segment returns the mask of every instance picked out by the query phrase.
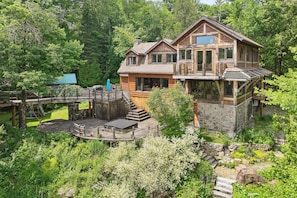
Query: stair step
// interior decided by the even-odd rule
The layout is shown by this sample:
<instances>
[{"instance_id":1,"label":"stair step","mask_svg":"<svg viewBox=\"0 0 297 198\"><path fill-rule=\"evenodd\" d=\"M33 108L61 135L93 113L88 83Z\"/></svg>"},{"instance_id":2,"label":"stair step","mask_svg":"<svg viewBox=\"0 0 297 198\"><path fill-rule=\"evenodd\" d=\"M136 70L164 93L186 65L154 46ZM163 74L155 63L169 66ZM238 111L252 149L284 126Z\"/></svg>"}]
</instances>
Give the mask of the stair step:
<instances>
[{"instance_id":1,"label":"stair step","mask_svg":"<svg viewBox=\"0 0 297 198\"><path fill-rule=\"evenodd\" d=\"M233 188L230 189L230 187L220 186L215 186L214 189L215 190L229 194L232 194L233 190Z\"/></svg>"},{"instance_id":2,"label":"stair step","mask_svg":"<svg viewBox=\"0 0 297 198\"><path fill-rule=\"evenodd\" d=\"M225 193L215 190L213 192L214 197L228 198L232 198L232 195Z\"/></svg>"},{"instance_id":3,"label":"stair step","mask_svg":"<svg viewBox=\"0 0 297 198\"><path fill-rule=\"evenodd\" d=\"M219 162L215 161L211 163L211 165L213 169L216 168L216 167L218 163Z\"/></svg>"},{"instance_id":4,"label":"stair step","mask_svg":"<svg viewBox=\"0 0 297 198\"><path fill-rule=\"evenodd\" d=\"M226 178L221 177L217 177L216 183L217 182L224 183L232 185L232 184L236 182L236 180L234 180Z\"/></svg>"},{"instance_id":5,"label":"stair step","mask_svg":"<svg viewBox=\"0 0 297 198\"><path fill-rule=\"evenodd\" d=\"M209 155L208 155L203 159L207 161L208 161L212 159L213 159L213 157Z\"/></svg>"}]
</instances>

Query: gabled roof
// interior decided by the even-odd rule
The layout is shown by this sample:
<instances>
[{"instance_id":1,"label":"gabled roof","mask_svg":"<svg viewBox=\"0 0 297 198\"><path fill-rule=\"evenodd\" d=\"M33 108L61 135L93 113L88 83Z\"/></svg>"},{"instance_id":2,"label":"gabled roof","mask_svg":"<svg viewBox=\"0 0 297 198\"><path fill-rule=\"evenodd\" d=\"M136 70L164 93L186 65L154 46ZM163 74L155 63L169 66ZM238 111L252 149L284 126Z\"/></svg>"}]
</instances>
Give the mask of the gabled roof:
<instances>
[{"instance_id":1,"label":"gabled roof","mask_svg":"<svg viewBox=\"0 0 297 198\"><path fill-rule=\"evenodd\" d=\"M126 56L129 52L132 52L136 54L137 55L145 55L146 52L153 46L158 42L144 42L146 43L142 43L136 44L126 52Z\"/></svg>"},{"instance_id":2,"label":"gabled roof","mask_svg":"<svg viewBox=\"0 0 297 198\"><path fill-rule=\"evenodd\" d=\"M159 41L149 49L146 51L146 54L150 53L150 52L162 43L165 43L166 44L173 49L176 50L176 48L175 47L171 45L172 40L168 39L163 39Z\"/></svg>"},{"instance_id":3,"label":"gabled roof","mask_svg":"<svg viewBox=\"0 0 297 198\"><path fill-rule=\"evenodd\" d=\"M263 48L263 46L234 30L222 24L218 23L218 22L207 17L201 17L198 21L193 24L183 32L174 40L173 40L171 44L173 45L177 45L178 42L184 38L198 27L203 23L205 22L217 29L234 38L242 42L255 46Z\"/></svg>"}]
</instances>

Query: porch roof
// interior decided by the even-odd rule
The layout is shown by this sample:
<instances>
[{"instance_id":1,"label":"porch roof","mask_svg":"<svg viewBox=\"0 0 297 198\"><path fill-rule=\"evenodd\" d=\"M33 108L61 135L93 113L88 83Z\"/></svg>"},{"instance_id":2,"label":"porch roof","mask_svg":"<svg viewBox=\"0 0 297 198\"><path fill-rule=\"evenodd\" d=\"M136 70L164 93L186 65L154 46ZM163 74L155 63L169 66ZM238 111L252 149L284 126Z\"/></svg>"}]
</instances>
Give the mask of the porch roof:
<instances>
[{"instance_id":1,"label":"porch roof","mask_svg":"<svg viewBox=\"0 0 297 198\"><path fill-rule=\"evenodd\" d=\"M222 76L222 79L231 81L235 80L236 81L241 81L245 82L246 81L250 81L256 78L264 77L266 76L270 76L274 73L271 71L261 67L252 67L250 68L227 68L224 72Z\"/></svg>"}]
</instances>

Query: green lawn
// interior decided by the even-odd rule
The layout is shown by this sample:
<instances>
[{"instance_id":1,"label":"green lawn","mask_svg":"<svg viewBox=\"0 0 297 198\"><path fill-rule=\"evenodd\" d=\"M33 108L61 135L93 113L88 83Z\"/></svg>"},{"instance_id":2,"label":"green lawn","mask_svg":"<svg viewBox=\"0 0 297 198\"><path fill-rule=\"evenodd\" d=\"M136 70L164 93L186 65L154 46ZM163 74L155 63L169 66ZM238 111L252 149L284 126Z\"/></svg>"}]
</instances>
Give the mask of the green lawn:
<instances>
[{"instance_id":1,"label":"green lawn","mask_svg":"<svg viewBox=\"0 0 297 198\"><path fill-rule=\"evenodd\" d=\"M68 120L68 109L67 105L66 105L62 107L46 113L45 117L39 118L38 119L34 117L32 118L29 117L29 115L27 115L27 126L29 127L33 127L38 126L40 122L44 122L57 119L61 119ZM8 111L1 111L0 114L0 121L3 123L11 124L11 122L10 118L12 117L11 115L11 111L7 110ZM89 103L87 102L83 102L79 104L79 108L80 110L89 108ZM18 124L18 119L17 122Z\"/></svg>"}]
</instances>

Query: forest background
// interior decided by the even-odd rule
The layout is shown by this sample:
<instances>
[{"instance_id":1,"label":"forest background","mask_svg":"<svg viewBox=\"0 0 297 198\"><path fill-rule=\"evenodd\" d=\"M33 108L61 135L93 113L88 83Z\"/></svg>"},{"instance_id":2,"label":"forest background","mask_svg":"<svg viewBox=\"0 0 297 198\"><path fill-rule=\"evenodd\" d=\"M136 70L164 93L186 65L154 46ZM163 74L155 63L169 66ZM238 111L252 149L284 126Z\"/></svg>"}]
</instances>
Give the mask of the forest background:
<instances>
[{"instance_id":1,"label":"forest background","mask_svg":"<svg viewBox=\"0 0 297 198\"><path fill-rule=\"evenodd\" d=\"M278 74L283 74L296 65L293 57L296 53L297 39L296 0L216 0L214 5L203 4L198 0L103 0L23 0L19 1L7 0L0 2L0 23L1 27L0 40L1 44L0 49L0 71L3 75L0 81L2 89L30 89L34 90L40 89L51 80L67 72L73 72L77 73L79 84L84 87L91 86L95 84L104 84L109 77L113 83L118 83L118 76L116 72L125 57L125 52L132 46L135 39L140 38L143 42L154 41L158 38L173 39L203 15L210 17L217 16L220 22L224 24L231 24L231 27L264 46L261 52L261 66L271 70Z\"/></svg>"}]
</instances>

